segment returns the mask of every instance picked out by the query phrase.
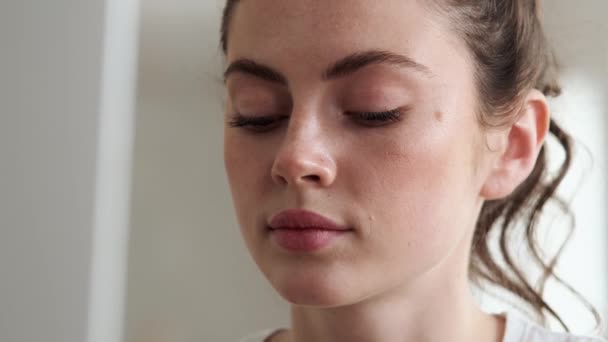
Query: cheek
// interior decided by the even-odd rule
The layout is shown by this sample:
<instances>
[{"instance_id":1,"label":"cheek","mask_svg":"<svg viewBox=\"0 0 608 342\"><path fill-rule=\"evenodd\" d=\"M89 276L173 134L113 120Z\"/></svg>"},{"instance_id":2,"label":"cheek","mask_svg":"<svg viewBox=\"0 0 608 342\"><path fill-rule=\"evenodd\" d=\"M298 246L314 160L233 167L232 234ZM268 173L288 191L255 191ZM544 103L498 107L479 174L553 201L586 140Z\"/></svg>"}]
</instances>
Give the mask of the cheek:
<instances>
[{"instance_id":1,"label":"cheek","mask_svg":"<svg viewBox=\"0 0 608 342\"><path fill-rule=\"evenodd\" d=\"M236 213L241 227L250 227L256 224L255 219L260 206L256 206L264 196L265 191L268 189L267 183L271 180L270 175L270 168L271 162L268 161L268 149L264 146L245 141L246 139L242 135L233 133L227 129L224 140L224 160L226 172Z\"/></svg>"},{"instance_id":2,"label":"cheek","mask_svg":"<svg viewBox=\"0 0 608 342\"><path fill-rule=\"evenodd\" d=\"M466 138L450 132L441 131L432 135L420 136L415 139L395 139L384 141L379 145L365 153L365 162L359 161L366 168L359 168L355 183L367 184L355 195L362 204L363 210L368 214L361 221L367 224L362 233L373 242L369 247L369 258L375 258L374 262L386 263L386 267L399 269L399 273L416 274L430 267L443 257L460 242L469 225L469 217L474 199L473 189L470 185L472 171L470 143ZM394 260L403 260L403 263L394 263ZM407 260L417 260L409 264ZM374 150L383 152L374 154ZM371 174L375 177L365 177Z\"/></svg>"}]
</instances>

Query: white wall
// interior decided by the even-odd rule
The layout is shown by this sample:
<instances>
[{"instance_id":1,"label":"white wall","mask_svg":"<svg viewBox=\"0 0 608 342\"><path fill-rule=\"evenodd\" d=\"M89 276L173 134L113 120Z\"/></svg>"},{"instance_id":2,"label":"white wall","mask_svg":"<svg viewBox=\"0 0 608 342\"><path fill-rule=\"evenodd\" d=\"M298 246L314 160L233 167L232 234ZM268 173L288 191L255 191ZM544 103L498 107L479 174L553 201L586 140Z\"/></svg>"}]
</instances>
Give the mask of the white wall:
<instances>
[{"instance_id":1,"label":"white wall","mask_svg":"<svg viewBox=\"0 0 608 342\"><path fill-rule=\"evenodd\" d=\"M129 102L132 97L133 43L123 45L135 32L134 12L127 9L135 2L121 0L119 7L121 15L116 16L116 0L58 1L4 0L0 3L0 289L0 341L13 342L118 342L122 330L113 319L114 315L122 322L122 306L120 272L126 260L114 257L121 251L106 247L120 242L120 236L105 233L126 229L126 212L130 158L130 113ZM109 207L107 190L114 191ZM121 81L120 86L112 86L112 81ZM109 31L105 21L114 25ZM105 300L108 307L97 305Z\"/></svg>"},{"instance_id":2,"label":"white wall","mask_svg":"<svg viewBox=\"0 0 608 342\"><path fill-rule=\"evenodd\" d=\"M569 173L558 190L559 194L570 203L575 216L576 226L571 240L566 246L557 269L559 275L589 300L603 316L608 318L608 255L606 249L608 242L608 217L606 213L608 206L608 162L605 136L608 129L608 43L604 36L608 33L608 23L602 18L608 9L608 2L601 0L575 2L565 1L546 1L544 11L545 28L558 56L561 67L562 96L549 100L552 114L575 139L574 159ZM551 280L546 290L546 298L574 332L587 333L593 328L593 320L586 308L563 287ZM571 222L552 207L541 221L540 239L548 251L554 253L559 247ZM549 139L549 159L554 171L563 158L563 152L554 139ZM502 305L486 298L486 305L495 311ZM560 330L561 326L555 321L551 321L552 328Z\"/></svg>"},{"instance_id":3,"label":"white wall","mask_svg":"<svg viewBox=\"0 0 608 342\"><path fill-rule=\"evenodd\" d=\"M288 320L286 306L277 297L252 263L239 236L230 201L222 161L222 123L221 56L218 43L219 17L223 1L181 0L177 1L143 0L135 154L132 231L130 247L127 322L127 342L152 341L234 341L246 333L262 328L286 325ZM596 182L605 172L605 150L602 139L607 124L599 119L606 109L605 104L589 105L580 126L571 122L583 117L569 111L579 100L572 99L563 110L567 126L591 148L596 157L596 170L575 204L580 217L578 223L589 228L580 229L564 259L563 269L600 309L606 309L606 258L603 251L608 241L605 232L606 184ZM567 68L566 87L580 98L587 96L597 98L602 96L584 93L584 85L596 84L586 81L586 74L600 80L606 68L598 63L599 46L587 52L593 42L603 38L599 31L606 2L602 0L581 2L551 0L545 3L547 25ZM607 90L606 84L591 87L599 92ZM593 281L587 281L591 274L598 275ZM584 58L579 57L580 49L585 49ZM582 270L581 261L590 266Z\"/></svg>"},{"instance_id":4,"label":"white wall","mask_svg":"<svg viewBox=\"0 0 608 342\"><path fill-rule=\"evenodd\" d=\"M546 27L562 64L563 96L553 101L551 105L555 116L579 143L573 165L573 172L566 180L561 193L566 197L572 197L574 189L580 187L571 205L576 216L576 227L572 241L566 248L559 270L565 279L590 300L608 320L608 230L608 181L608 141L606 137L608 130L608 38L608 22L604 19L608 9L608 2L604 0L564 1L546 1L545 15ZM554 286L547 289L548 298L554 302L576 331L586 331L590 326L581 318L586 317L584 309L575 300L564 295L563 290Z\"/></svg>"}]
</instances>

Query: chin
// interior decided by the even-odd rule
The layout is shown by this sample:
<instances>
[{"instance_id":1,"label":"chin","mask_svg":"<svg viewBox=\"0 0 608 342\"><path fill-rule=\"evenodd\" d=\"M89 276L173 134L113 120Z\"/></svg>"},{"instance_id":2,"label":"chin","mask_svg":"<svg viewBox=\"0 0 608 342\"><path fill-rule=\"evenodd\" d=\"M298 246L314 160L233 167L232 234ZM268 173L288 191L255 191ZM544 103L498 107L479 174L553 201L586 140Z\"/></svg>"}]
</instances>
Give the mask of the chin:
<instances>
[{"instance_id":1,"label":"chin","mask_svg":"<svg viewBox=\"0 0 608 342\"><path fill-rule=\"evenodd\" d=\"M293 305L321 308L328 308L348 305L356 302L359 296L355 293L357 289L351 285L357 284L357 281L349 281L341 280L336 277L319 275L307 275L303 274L299 275L290 274L290 277L275 277L270 280L273 287L283 299ZM344 284L350 284L351 286L344 286Z\"/></svg>"},{"instance_id":2,"label":"chin","mask_svg":"<svg viewBox=\"0 0 608 342\"><path fill-rule=\"evenodd\" d=\"M330 292L320 291L316 289L297 289L290 288L286 289L276 289L283 299L293 305L306 307L325 308L337 307L349 304L349 302L344 300L340 294L336 295Z\"/></svg>"}]
</instances>

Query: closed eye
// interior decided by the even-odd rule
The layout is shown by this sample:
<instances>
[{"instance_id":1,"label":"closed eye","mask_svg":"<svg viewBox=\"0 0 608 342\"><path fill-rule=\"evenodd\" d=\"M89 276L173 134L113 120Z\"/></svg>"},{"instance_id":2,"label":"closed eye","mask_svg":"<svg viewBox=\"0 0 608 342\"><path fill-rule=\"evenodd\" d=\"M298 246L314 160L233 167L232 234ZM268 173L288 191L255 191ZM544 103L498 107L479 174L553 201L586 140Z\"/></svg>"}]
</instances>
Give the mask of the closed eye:
<instances>
[{"instance_id":1,"label":"closed eye","mask_svg":"<svg viewBox=\"0 0 608 342\"><path fill-rule=\"evenodd\" d=\"M255 116L244 116L240 114L235 114L229 121L228 123L230 127L239 128L245 128L251 131L258 132L265 132L270 130L279 125L281 121L290 118L285 115ZM360 112L348 111L344 114L363 126L370 126L374 127L381 126L400 121L403 115L406 110L403 108L398 108L393 110L380 112Z\"/></svg>"},{"instance_id":2,"label":"closed eye","mask_svg":"<svg viewBox=\"0 0 608 342\"><path fill-rule=\"evenodd\" d=\"M393 110L380 112L355 112L349 111L344 114L352 118L357 122L367 126L380 126L400 121L405 111L403 108L398 108Z\"/></svg>"},{"instance_id":3,"label":"closed eye","mask_svg":"<svg viewBox=\"0 0 608 342\"><path fill-rule=\"evenodd\" d=\"M246 128L251 131L260 132L268 131L278 125L282 121L288 118L288 116L282 115L258 116L244 116L240 114L235 114L229 121L228 123L230 127L239 128L239 127Z\"/></svg>"}]
</instances>

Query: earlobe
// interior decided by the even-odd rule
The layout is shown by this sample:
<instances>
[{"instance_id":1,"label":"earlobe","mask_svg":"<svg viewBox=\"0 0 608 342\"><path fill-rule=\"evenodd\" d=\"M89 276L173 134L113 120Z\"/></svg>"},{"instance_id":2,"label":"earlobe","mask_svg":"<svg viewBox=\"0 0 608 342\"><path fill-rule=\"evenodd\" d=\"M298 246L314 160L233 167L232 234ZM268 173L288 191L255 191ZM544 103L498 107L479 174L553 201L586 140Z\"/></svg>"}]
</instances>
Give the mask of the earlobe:
<instances>
[{"instance_id":1,"label":"earlobe","mask_svg":"<svg viewBox=\"0 0 608 342\"><path fill-rule=\"evenodd\" d=\"M508 130L508 136L506 146L495 159L491 171L481 189L480 196L488 200L504 198L512 193L529 175L533 169L549 128L550 116L547 102L545 97L540 91L533 89L529 93L515 122L512 123Z\"/></svg>"}]
</instances>

